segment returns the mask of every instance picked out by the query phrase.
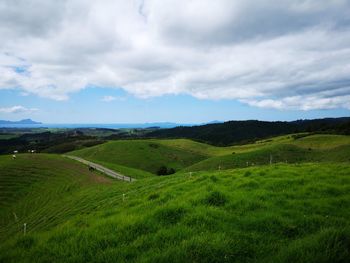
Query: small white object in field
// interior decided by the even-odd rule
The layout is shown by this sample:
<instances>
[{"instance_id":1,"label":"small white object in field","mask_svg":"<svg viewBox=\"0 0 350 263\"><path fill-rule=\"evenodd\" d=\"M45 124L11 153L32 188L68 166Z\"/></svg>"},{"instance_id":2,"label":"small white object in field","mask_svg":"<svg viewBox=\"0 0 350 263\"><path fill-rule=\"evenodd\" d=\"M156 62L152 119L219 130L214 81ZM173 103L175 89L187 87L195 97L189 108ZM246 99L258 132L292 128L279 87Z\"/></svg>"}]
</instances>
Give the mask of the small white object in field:
<instances>
[{"instance_id":1,"label":"small white object in field","mask_svg":"<svg viewBox=\"0 0 350 263\"><path fill-rule=\"evenodd\" d=\"M14 217L16 222L18 221L18 218L15 212L13 212Z\"/></svg>"},{"instance_id":2,"label":"small white object in field","mask_svg":"<svg viewBox=\"0 0 350 263\"><path fill-rule=\"evenodd\" d=\"M15 159L16 159L16 155L12 155L12 158Z\"/></svg>"}]
</instances>

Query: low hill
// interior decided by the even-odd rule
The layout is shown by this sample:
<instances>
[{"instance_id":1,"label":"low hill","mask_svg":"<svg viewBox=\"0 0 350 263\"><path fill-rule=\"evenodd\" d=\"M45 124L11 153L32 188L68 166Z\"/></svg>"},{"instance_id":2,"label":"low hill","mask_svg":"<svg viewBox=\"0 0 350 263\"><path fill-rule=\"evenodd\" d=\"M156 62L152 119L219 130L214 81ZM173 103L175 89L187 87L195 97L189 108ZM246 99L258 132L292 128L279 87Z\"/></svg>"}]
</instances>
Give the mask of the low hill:
<instances>
[{"instance_id":1,"label":"low hill","mask_svg":"<svg viewBox=\"0 0 350 263\"><path fill-rule=\"evenodd\" d=\"M346 262L350 256L349 248L350 244L350 167L344 164L314 164L265 166L213 172L180 173L167 177L148 177L133 183L96 180L95 174L92 178L80 164L58 157L38 154L37 156L20 156L16 163L8 156L1 156L0 169L7 167L6 191L25 178L36 177L41 178L21 189L31 188L26 194L11 201L11 207L2 211L0 254L0 262L160 262ZM23 223L27 223L27 234L23 235Z\"/></svg>"},{"instance_id":2,"label":"low hill","mask_svg":"<svg viewBox=\"0 0 350 263\"><path fill-rule=\"evenodd\" d=\"M293 133L308 132L331 132L345 134L350 134L350 118L328 118L326 119L304 120L285 122L278 121L274 122L260 121L255 120L243 121L230 121L222 123L204 125L188 127L177 127L170 129L162 129L146 134L147 137L162 138L186 138L211 144L221 146L246 143L269 137Z\"/></svg>"},{"instance_id":3,"label":"low hill","mask_svg":"<svg viewBox=\"0 0 350 263\"><path fill-rule=\"evenodd\" d=\"M208 157L202 152L195 152L186 148L173 147L162 143L156 140L122 140L118 141L110 141L106 143L72 152L68 153L85 159L105 164L107 167L108 164L121 165L127 167L143 170L152 173L156 174L159 168L162 166L175 169L177 171L204 159Z\"/></svg>"},{"instance_id":4,"label":"low hill","mask_svg":"<svg viewBox=\"0 0 350 263\"><path fill-rule=\"evenodd\" d=\"M175 169L177 171L199 171L236 168L254 165L262 165L269 164L272 157L272 163L283 162L295 163L306 162L346 162L350 161L350 136L340 135L314 135L305 133L299 134L275 137L267 140L262 140L255 143L237 146L219 147L193 141L188 139L136 140L125 140L113 141L68 153L95 162L97 162L110 168L123 172L124 167L128 167L156 174L159 167L164 166ZM141 175L136 178L146 177Z\"/></svg>"},{"instance_id":5,"label":"low hill","mask_svg":"<svg viewBox=\"0 0 350 263\"><path fill-rule=\"evenodd\" d=\"M101 187L115 182L110 179L93 172L90 172L87 167L75 161L55 155L41 154L20 154L14 161L10 155L4 155L0 156L0 183L1 187L0 196L0 240L7 236L6 234L16 233L23 230L23 223L27 222L31 224L30 228L34 228L38 225L49 225L60 220L57 216L54 220L51 216L59 210L61 214L67 205L71 203L71 199L78 196L83 191L97 187Z\"/></svg>"},{"instance_id":6,"label":"low hill","mask_svg":"<svg viewBox=\"0 0 350 263\"><path fill-rule=\"evenodd\" d=\"M293 138L293 136L289 136L282 140L275 142L272 140L267 143L255 143L256 147L251 146L249 151L239 151L239 149L244 147L235 147L237 150L230 153L218 156L213 156L186 168L182 171L200 171L237 168L250 166L265 165L270 163L293 163L318 162L345 162L350 163L350 136L330 135L302 135L306 137L297 138L300 136L296 136L296 139L286 139L289 137ZM234 147L227 147L231 149Z\"/></svg>"}]
</instances>

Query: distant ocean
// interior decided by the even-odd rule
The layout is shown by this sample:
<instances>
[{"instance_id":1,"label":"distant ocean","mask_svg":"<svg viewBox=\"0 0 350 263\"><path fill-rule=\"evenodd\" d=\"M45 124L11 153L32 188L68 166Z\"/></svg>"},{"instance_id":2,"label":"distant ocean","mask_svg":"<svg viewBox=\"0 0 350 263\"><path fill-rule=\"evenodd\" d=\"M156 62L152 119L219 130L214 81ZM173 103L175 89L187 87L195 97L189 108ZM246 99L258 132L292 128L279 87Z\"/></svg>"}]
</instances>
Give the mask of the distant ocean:
<instances>
[{"instance_id":1,"label":"distant ocean","mask_svg":"<svg viewBox=\"0 0 350 263\"><path fill-rule=\"evenodd\" d=\"M44 123L40 124L0 124L0 128L108 128L112 129L129 128L144 128L153 127L168 128L172 128L178 126L192 126L195 124L187 124L165 123L153 123L131 124L53 124Z\"/></svg>"}]
</instances>

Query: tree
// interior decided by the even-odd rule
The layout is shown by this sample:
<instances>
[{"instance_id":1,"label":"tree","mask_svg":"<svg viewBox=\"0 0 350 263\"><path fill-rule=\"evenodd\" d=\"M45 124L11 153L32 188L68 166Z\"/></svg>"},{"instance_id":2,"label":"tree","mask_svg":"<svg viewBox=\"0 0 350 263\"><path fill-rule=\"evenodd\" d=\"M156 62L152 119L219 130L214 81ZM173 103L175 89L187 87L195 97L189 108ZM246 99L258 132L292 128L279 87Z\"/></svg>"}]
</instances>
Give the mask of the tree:
<instances>
[{"instance_id":1,"label":"tree","mask_svg":"<svg viewBox=\"0 0 350 263\"><path fill-rule=\"evenodd\" d=\"M157 174L158 175L167 175L167 167L166 166L162 166L158 169Z\"/></svg>"}]
</instances>

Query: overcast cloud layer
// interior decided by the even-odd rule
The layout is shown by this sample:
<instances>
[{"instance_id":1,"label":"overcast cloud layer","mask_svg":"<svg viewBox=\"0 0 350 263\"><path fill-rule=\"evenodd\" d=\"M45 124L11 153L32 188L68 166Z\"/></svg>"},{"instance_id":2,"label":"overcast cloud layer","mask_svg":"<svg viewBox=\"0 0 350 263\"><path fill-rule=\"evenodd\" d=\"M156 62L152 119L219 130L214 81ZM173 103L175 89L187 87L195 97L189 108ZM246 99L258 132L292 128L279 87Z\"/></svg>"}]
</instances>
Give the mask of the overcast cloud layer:
<instances>
[{"instance_id":1,"label":"overcast cloud layer","mask_svg":"<svg viewBox=\"0 0 350 263\"><path fill-rule=\"evenodd\" d=\"M57 100L68 99L70 93L78 91L90 85L105 87L119 87L139 97L149 97L167 94L189 94L200 99L236 99L253 106L281 109L300 109L304 110L338 108L350 108L350 0L286 0L282 1L264 0L143 0L112 0L87 1L83 0L56 1L44 0L0 0L0 89L19 89L23 92Z\"/></svg>"}]
</instances>

